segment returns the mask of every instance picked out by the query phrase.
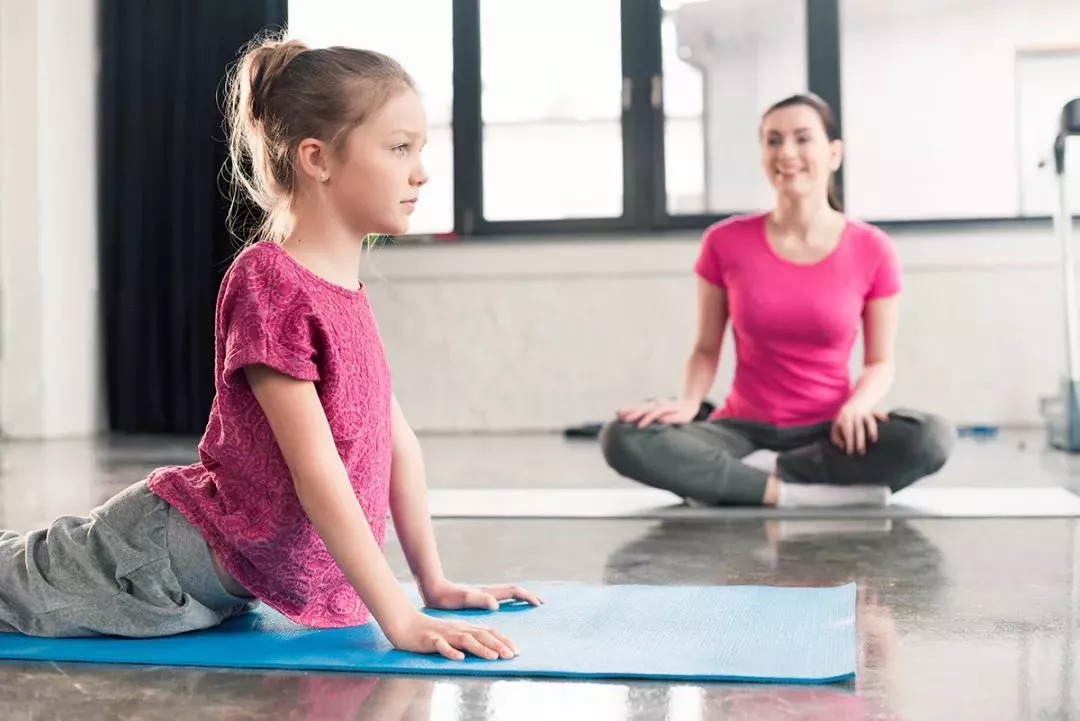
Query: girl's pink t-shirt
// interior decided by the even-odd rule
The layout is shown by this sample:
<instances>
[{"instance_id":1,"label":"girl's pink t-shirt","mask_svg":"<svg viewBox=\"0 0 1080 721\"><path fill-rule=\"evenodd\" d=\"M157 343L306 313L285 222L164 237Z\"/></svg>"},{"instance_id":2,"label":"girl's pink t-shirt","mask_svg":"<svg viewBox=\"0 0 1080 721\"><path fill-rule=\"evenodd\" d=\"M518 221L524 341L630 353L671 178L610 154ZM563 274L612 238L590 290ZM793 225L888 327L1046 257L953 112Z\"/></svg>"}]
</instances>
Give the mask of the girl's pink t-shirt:
<instances>
[{"instance_id":1,"label":"girl's pink t-shirt","mask_svg":"<svg viewBox=\"0 0 1080 721\"><path fill-rule=\"evenodd\" d=\"M276 244L262 241L240 252L223 279L216 308L215 394L196 465L163 467L149 476L149 488L179 511L200 531L228 571L252 594L293 621L316 629L357 625L368 621L367 609L330 554L298 500L290 473L264 413L247 383L243 368L257 363L315 384L342 462L379 546L385 535L392 453L390 373L378 329L363 288L352 290L331 283L308 271Z\"/></svg>"},{"instance_id":2,"label":"girl's pink t-shirt","mask_svg":"<svg viewBox=\"0 0 1080 721\"><path fill-rule=\"evenodd\" d=\"M814 424L834 419L851 394L850 356L868 301L898 294L901 289L901 271L894 247L888 236L875 226L849 219L836 248L825 258L813 264L798 264L778 256L767 241L766 232L767 213L733 216L707 228L694 269L698 276L726 291L736 352L734 380L723 405L712 416L751 420L786 427Z\"/></svg>"}]
</instances>

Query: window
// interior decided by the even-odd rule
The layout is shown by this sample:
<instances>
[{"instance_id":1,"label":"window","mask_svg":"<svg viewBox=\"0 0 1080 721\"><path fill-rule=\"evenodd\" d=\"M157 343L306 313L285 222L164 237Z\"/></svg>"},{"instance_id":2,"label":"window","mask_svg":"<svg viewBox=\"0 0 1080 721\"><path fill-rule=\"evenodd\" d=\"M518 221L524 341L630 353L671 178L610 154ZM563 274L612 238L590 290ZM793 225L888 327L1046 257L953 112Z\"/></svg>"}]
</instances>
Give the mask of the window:
<instances>
[{"instance_id":1,"label":"window","mask_svg":"<svg viewBox=\"0 0 1080 721\"><path fill-rule=\"evenodd\" d=\"M480 0L483 145L483 214L487 221L503 221L622 217L623 213L622 54L620 0L549 0L542 2L515 0Z\"/></svg>"},{"instance_id":2,"label":"window","mask_svg":"<svg viewBox=\"0 0 1080 721\"><path fill-rule=\"evenodd\" d=\"M1049 150L1055 118L1031 118L1029 112L1050 113L1054 102L1050 67L1037 68L1021 54L1036 49L1077 43L1076 28L1080 27L1080 4L1073 0L998 0L994 2L943 0L932 5L858 0L841 0L843 127L846 142L845 201L850 213L877 220L1014 217L1030 212L1046 214L1045 178L1030 167L1040 144ZM1050 164L1044 172L1053 178Z\"/></svg>"},{"instance_id":3,"label":"window","mask_svg":"<svg viewBox=\"0 0 1080 721\"><path fill-rule=\"evenodd\" d=\"M788 0L699 0L687 2L665 0L661 30L664 91L666 206L670 215L741 212L767 207L772 201L771 190L760 168L758 134L761 113L770 105L783 97L806 90L806 39L805 4Z\"/></svg>"},{"instance_id":4,"label":"window","mask_svg":"<svg viewBox=\"0 0 1080 721\"><path fill-rule=\"evenodd\" d=\"M1050 145L1063 102L1080 92L1073 79L1080 70L1080 3L1075 0L916 0L915 4L869 0L588 0L402 0L392 3L357 3L353 0L290 0L290 29L314 45L345 44L377 49L398 58L417 79L429 114L431 140L423 155L432 179L413 218L412 233L452 232L456 214L463 234L698 228L721 216L764 209L774 201L760 163L759 118L769 105L790 94L812 90L837 103L845 147L842 184L846 212L874 222L1047 216L1058 208ZM457 116L461 126L452 133L454 61L460 62ZM1071 171L1073 207L1080 204L1080 167ZM1072 152L1069 165L1080 164L1080 152ZM463 144L455 160L454 136ZM455 169L463 186L455 190Z\"/></svg>"},{"instance_id":5,"label":"window","mask_svg":"<svg viewBox=\"0 0 1080 721\"><path fill-rule=\"evenodd\" d=\"M289 33L313 46L346 45L374 50L390 55L400 62L416 81L428 115L429 140L422 157L431 179L423 190L409 229L411 234L432 234L452 231L454 223L453 142L451 125L453 85L452 0L395 0L391 3L359 3L354 0L289 0Z\"/></svg>"}]
</instances>

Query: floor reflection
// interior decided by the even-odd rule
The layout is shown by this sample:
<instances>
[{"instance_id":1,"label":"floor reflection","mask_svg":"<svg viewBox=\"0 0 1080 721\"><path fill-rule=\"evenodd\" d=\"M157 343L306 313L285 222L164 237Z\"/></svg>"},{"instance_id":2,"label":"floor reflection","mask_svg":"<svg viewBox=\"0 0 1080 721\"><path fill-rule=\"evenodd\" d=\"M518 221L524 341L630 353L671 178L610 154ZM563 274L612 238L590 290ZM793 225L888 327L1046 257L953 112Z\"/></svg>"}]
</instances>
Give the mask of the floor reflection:
<instances>
[{"instance_id":1,"label":"floor reflection","mask_svg":"<svg viewBox=\"0 0 1080 721\"><path fill-rule=\"evenodd\" d=\"M352 720L358 719L503 720L711 721L715 719L823 719L1080 721L1076 631L1080 618L1080 522L1068 519L835 521L736 519L720 521L440 521L435 525L446 572L457 580L570 581L589 583L830 585L857 582L858 674L851 683L821 686L396 677L200 669L0 663L0 719L17 721L122 719L175 721L227 719ZM182 441L167 443L7 445L0 474L0 524L23 531L62 513L83 512L161 463L190 461L192 446ZM596 458L576 445L564 455L556 441L441 440L434 444L435 485L446 487L468 477L473 485L527 487L539 476L559 476L553 485L591 487ZM956 485L1064 484L1073 476L1072 461L1003 443L964 447L965 454L944 481ZM398 576L407 578L407 568L391 536L387 553ZM497 453L477 462L480 448Z\"/></svg>"}]
</instances>

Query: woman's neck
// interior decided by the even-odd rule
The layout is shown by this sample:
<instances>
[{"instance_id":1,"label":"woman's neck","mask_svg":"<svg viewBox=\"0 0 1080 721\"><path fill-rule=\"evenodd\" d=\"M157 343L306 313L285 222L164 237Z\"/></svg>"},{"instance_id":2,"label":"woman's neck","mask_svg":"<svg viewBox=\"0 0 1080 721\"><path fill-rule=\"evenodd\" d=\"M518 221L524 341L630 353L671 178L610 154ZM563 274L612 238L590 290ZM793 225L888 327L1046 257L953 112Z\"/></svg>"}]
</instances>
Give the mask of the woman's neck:
<instances>
[{"instance_id":1,"label":"woman's neck","mask_svg":"<svg viewBox=\"0 0 1080 721\"><path fill-rule=\"evenodd\" d=\"M812 235L817 231L831 227L841 215L829 206L827 200L811 201L800 198L793 198L781 196L770 215L774 226L784 233L806 238Z\"/></svg>"}]
</instances>

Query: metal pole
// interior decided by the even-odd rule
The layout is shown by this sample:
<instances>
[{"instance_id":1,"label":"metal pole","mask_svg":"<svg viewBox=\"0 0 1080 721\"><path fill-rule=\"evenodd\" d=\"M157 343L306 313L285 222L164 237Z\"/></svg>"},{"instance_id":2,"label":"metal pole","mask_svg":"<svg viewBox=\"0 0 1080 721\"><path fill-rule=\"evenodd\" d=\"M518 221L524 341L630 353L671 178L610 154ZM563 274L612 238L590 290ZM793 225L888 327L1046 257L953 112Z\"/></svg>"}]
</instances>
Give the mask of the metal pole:
<instances>
[{"instance_id":1,"label":"metal pole","mask_svg":"<svg viewBox=\"0 0 1080 721\"><path fill-rule=\"evenodd\" d=\"M1065 170L1065 147L1067 135L1063 131L1055 140L1055 168L1059 197L1059 208L1056 220L1062 247L1063 262L1062 266L1066 321L1067 359L1068 379L1072 382L1080 381L1080 322L1080 308L1077 303L1077 295L1072 236L1072 219L1068 201L1068 185Z\"/></svg>"}]
</instances>

